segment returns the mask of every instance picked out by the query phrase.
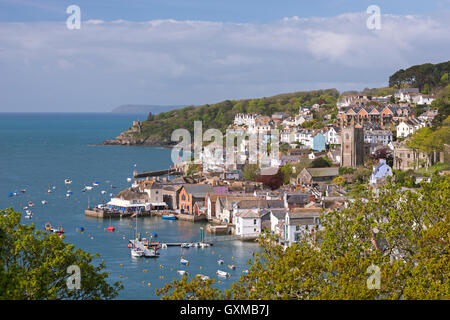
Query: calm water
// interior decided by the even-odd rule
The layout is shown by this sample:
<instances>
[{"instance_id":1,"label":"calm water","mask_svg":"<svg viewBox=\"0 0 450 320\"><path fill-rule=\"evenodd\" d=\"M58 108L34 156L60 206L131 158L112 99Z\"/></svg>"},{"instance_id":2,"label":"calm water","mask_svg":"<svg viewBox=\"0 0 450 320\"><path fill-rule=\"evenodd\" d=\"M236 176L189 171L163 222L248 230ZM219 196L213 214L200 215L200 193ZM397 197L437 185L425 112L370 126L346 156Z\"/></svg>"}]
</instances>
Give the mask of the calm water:
<instances>
[{"instance_id":1,"label":"calm water","mask_svg":"<svg viewBox=\"0 0 450 320\"><path fill-rule=\"evenodd\" d=\"M0 208L12 207L17 211L21 211L28 201L34 201L33 220L22 219L24 224L34 223L38 229L43 229L46 222L65 228L67 241L93 254L99 253L106 264L112 281L122 280L124 287L118 298L123 299L159 299L153 291L172 279L181 277L175 271L182 269L192 274L200 273L213 277L218 269L230 272L232 277L222 280L216 285L223 289L238 280L242 271L248 268L247 262L258 249L256 243L220 242L206 249L170 247L161 251L161 257L154 259L132 259L127 244L134 237L135 220L128 219L105 221L84 217L84 210L89 203L94 204L109 201L109 193L116 193L129 185L126 180L135 168L140 171L164 169L171 165L170 149L142 147L98 146L92 145L117 136L123 131L129 128L136 115L111 114L8 114L0 113ZM200 227L206 224L177 221L164 221L157 217L138 219L138 231L143 234L156 232L160 242L198 241L200 237ZM72 197L66 197L67 188L64 183L64 179L74 180L70 188L73 193ZM85 193L80 192L85 185L91 185L95 181L101 182L99 186ZM7 193L26 188L26 193L9 198ZM189 260L189 266L185 267L178 264L181 256ZM51 195L47 193L48 187L53 185L57 187ZM108 232L104 229L112 224L117 232ZM236 264L236 270L230 270L225 266L230 263ZM219 267L216 261L221 258L226 262ZM78 232L79 227L85 227L85 233ZM47 200L48 204L42 205L41 200ZM108 191L104 196L101 190ZM146 119L144 114L139 119ZM112 190L111 185L118 187Z\"/></svg>"}]
</instances>

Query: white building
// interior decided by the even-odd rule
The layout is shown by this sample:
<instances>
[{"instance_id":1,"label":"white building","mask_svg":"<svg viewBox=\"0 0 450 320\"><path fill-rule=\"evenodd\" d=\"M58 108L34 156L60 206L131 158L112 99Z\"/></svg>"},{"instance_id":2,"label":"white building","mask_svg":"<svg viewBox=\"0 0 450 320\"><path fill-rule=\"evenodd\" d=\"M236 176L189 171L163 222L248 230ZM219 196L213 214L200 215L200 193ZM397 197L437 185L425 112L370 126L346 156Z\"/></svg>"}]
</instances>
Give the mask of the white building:
<instances>
[{"instance_id":1,"label":"white building","mask_svg":"<svg viewBox=\"0 0 450 320\"><path fill-rule=\"evenodd\" d=\"M412 118L405 121L403 121L396 127L397 133L397 137L406 137L412 134L417 130L421 128L426 126L426 123L418 120L414 118Z\"/></svg>"},{"instance_id":2,"label":"white building","mask_svg":"<svg viewBox=\"0 0 450 320\"><path fill-rule=\"evenodd\" d=\"M330 127L326 133L325 134L326 143L327 145L334 144L341 144L339 129L340 128L334 127Z\"/></svg>"},{"instance_id":3,"label":"white building","mask_svg":"<svg viewBox=\"0 0 450 320\"><path fill-rule=\"evenodd\" d=\"M303 239L315 229L320 227L320 212L316 210L312 211L310 212L301 212L297 213L287 212L285 217L284 228L284 238L283 238L285 246L289 246Z\"/></svg>"},{"instance_id":4,"label":"white building","mask_svg":"<svg viewBox=\"0 0 450 320\"><path fill-rule=\"evenodd\" d=\"M239 126L244 125L248 126L246 127L254 126L256 121L256 118L260 115L258 114L246 114L240 113L235 115L234 124Z\"/></svg>"},{"instance_id":5,"label":"white building","mask_svg":"<svg viewBox=\"0 0 450 320\"><path fill-rule=\"evenodd\" d=\"M378 130L370 129L368 130L364 130L364 142L367 143L378 143L384 145L388 145L392 140L393 142L393 135L391 131L389 130Z\"/></svg>"},{"instance_id":6,"label":"white building","mask_svg":"<svg viewBox=\"0 0 450 320\"><path fill-rule=\"evenodd\" d=\"M238 210L233 213L233 219L235 226L235 234L244 238L257 238L261 232L261 218L259 213L260 209L247 209L243 210Z\"/></svg>"}]
</instances>

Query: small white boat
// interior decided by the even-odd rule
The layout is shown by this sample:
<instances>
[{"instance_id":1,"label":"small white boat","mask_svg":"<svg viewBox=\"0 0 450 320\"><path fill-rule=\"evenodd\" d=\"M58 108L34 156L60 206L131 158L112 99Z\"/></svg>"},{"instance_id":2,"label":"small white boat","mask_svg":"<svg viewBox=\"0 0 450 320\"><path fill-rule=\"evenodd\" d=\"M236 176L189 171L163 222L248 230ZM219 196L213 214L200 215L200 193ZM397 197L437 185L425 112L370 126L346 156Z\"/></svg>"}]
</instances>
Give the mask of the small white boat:
<instances>
[{"instance_id":1,"label":"small white boat","mask_svg":"<svg viewBox=\"0 0 450 320\"><path fill-rule=\"evenodd\" d=\"M161 243L161 248L163 249L167 249L168 245L167 247L167 244L163 243L162 245Z\"/></svg>"},{"instance_id":2,"label":"small white boat","mask_svg":"<svg viewBox=\"0 0 450 320\"><path fill-rule=\"evenodd\" d=\"M99 182L95 181L94 183L93 181L93 186L98 186L99 184Z\"/></svg>"},{"instance_id":3,"label":"small white boat","mask_svg":"<svg viewBox=\"0 0 450 320\"><path fill-rule=\"evenodd\" d=\"M189 266L189 261L183 258L181 258L180 261L180 263L187 266L188 264Z\"/></svg>"},{"instance_id":4,"label":"small white boat","mask_svg":"<svg viewBox=\"0 0 450 320\"><path fill-rule=\"evenodd\" d=\"M221 270L217 270L216 274L221 277L230 277L230 274L227 272Z\"/></svg>"},{"instance_id":5,"label":"small white boat","mask_svg":"<svg viewBox=\"0 0 450 320\"><path fill-rule=\"evenodd\" d=\"M159 255L159 253L153 248L145 248L144 251L144 256L147 257L158 257Z\"/></svg>"},{"instance_id":6,"label":"small white boat","mask_svg":"<svg viewBox=\"0 0 450 320\"><path fill-rule=\"evenodd\" d=\"M30 201L28 203L28 207L33 207L34 205L34 203Z\"/></svg>"},{"instance_id":7,"label":"small white boat","mask_svg":"<svg viewBox=\"0 0 450 320\"><path fill-rule=\"evenodd\" d=\"M202 280L206 281L207 279L208 281L209 277L205 275L201 274L196 274L196 277L201 279Z\"/></svg>"},{"instance_id":8,"label":"small white boat","mask_svg":"<svg viewBox=\"0 0 450 320\"><path fill-rule=\"evenodd\" d=\"M131 182L133 180L131 178L127 178L127 182Z\"/></svg>"},{"instance_id":9,"label":"small white boat","mask_svg":"<svg viewBox=\"0 0 450 320\"><path fill-rule=\"evenodd\" d=\"M26 210L26 213L25 218L29 219L33 218L31 217L33 216L31 211L30 210Z\"/></svg>"},{"instance_id":10,"label":"small white boat","mask_svg":"<svg viewBox=\"0 0 450 320\"><path fill-rule=\"evenodd\" d=\"M101 194L106 194L106 191L103 190L102 189Z\"/></svg>"},{"instance_id":11,"label":"small white boat","mask_svg":"<svg viewBox=\"0 0 450 320\"><path fill-rule=\"evenodd\" d=\"M131 251L131 256L134 257L142 257L144 254L144 250L143 250L139 248L132 248Z\"/></svg>"},{"instance_id":12,"label":"small white boat","mask_svg":"<svg viewBox=\"0 0 450 320\"><path fill-rule=\"evenodd\" d=\"M52 186L52 189L55 190L56 188L56 186Z\"/></svg>"},{"instance_id":13,"label":"small white boat","mask_svg":"<svg viewBox=\"0 0 450 320\"><path fill-rule=\"evenodd\" d=\"M50 189L48 189L47 192L50 193L53 191Z\"/></svg>"},{"instance_id":14,"label":"small white boat","mask_svg":"<svg viewBox=\"0 0 450 320\"><path fill-rule=\"evenodd\" d=\"M41 203L44 205L48 203L46 200L42 200Z\"/></svg>"},{"instance_id":15,"label":"small white boat","mask_svg":"<svg viewBox=\"0 0 450 320\"><path fill-rule=\"evenodd\" d=\"M227 266L229 267L228 268L235 270L233 269L235 269L235 265L231 264Z\"/></svg>"},{"instance_id":16,"label":"small white boat","mask_svg":"<svg viewBox=\"0 0 450 320\"><path fill-rule=\"evenodd\" d=\"M198 244L200 245L199 246L202 248L208 247L211 245L208 243L202 242Z\"/></svg>"},{"instance_id":17,"label":"small white boat","mask_svg":"<svg viewBox=\"0 0 450 320\"><path fill-rule=\"evenodd\" d=\"M71 193L66 193L66 197L70 197L71 195Z\"/></svg>"},{"instance_id":18,"label":"small white boat","mask_svg":"<svg viewBox=\"0 0 450 320\"><path fill-rule=\"evenodd\" d=\"M249 274L249 270L244 270L242 273L242 274L247 275Z\"/></svg>"},{"instance_id":19,"label":"small white boat","mask_svg":"<svg viewBox=\"0 0 450 320\"><path fill-rule=\"evenodd\" d=\"M221 259L217 261L219 265L223 264L225 262Z\"/></svg>"},{"instance_id":20,"label":"small white boat","mask_svg":"<svg viewBox=\"0 0 450 320\"><path fill-rule=\"evenodd\" d=\"M181 246L181 248L189 248L190 246L190 244L188 243L182 243Z\"/></svg>"},{"instance_id":21,"label":"small white boat","mask_svg":"<svg viewBox=\"0 0 450 320\"><path fill-rule=\"evenodd\" d=\"M85 186L85 189L87 190L91 190L94 188L91 186Z\"/></svg>"},{"instance_id":22,"label":"small white boat","mask_svg":"<svg viewBox=\"0 0 450 320\"><path fill-rule=\"evenodd\" d=\"M22 210L27 210L28 208L28 206L26 206L22 208L24 209Z\"/></svg>"},{"instance_id":23,"label":"small white boat","mask_svg":"<svg viewBox=\"0 0 450 320\"><path fill-rule=\"evenodd\" d=\"M177 270L177 273L183 276L186 275L188 275L188 273L184 270Z\"/></svg>"},{"instance_id":24,"label":"small white boat","mask_svg":"<svg viewBox=\"0 0 450 320\"><path fill-rule=\"evenodd\" d=\"M64 182L66 184L71 184L72 182L73 181L69 179L65 179Z\"/></svg>"}]
</instances>

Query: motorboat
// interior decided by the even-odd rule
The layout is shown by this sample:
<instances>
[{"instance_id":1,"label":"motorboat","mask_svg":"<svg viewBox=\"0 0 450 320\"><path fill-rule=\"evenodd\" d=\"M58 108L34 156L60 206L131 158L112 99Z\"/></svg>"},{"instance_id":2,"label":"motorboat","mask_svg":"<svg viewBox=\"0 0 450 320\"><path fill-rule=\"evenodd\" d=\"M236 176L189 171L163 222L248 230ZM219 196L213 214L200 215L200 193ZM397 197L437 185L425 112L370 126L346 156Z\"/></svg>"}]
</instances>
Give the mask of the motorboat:
<instances>
[{"instance_id":1,"label":"motorboat","mask_svg":"<svg viewBox=\"0 0 450 320\"><path fill-rule=\"evenodd\" d=\"M242 274L247 275L249 274L249 270L244 270L242 273Z\"/></svg>"},{"instance_id":2,"label":"motorboat","mask_svg":"<svg viewBox=\"0 0 450 320\"><path fill-rule=\"evenodd\" d=\"M25 218L29 219L33 218L31 217L33 216L31 211L30 210L26 210L26 213Z\"/></svg>"},{"instance_id":3,"label":"motorboat","mask_svg":"<svg viewBox=\"0 0 450 320\"><path fill-rule=\"evenodd\" d=\"M91 190L94 188L91 186L85 186L85 189L87 190Z\"/></svg>"},{"instance_id":4,"label":"motorboat","mask_svg":"<svg viewBox=\"0 0 450 320\"><path fill-rule=\"evenodd\" d=\"M177 273L183 276L186 275L188 275L188 273L184 270L177 270Z\"/></svg>"},{"instance_id":5,"label":"motorboat","mask_svg":"<svg viewBox=\"0 0 450 320\"><path fill-rule=\"evenodd\" d=\"M208 243L204 242L200 242L199 245L201 248L209 247L211 245Z\"/></svg>"},{"instance_id":6,"label":"motorboat","mask_svg":"<svg viewBox=\"0 0 450 320\"><path fill-rule=\"evenodd\" d=\"M30 201L28 203L28 207L33 207L34 205L34 203Z\"/></svg>"},{"instance_id":7,"label":"motorboat","mask_svg":"<svg viewBox=\"0 0 450 320\"><path fill-rule=\"evenodd\" d=\"M230 277L230 274L227 272L221 270L217 270L216 274L221 277Z\"/></svg>"},{"instance_id":8,"label":"motorboat","mask_svg":"<svg viewBox=\"0 0 450 320\"><path fill-rule=\"evenodd\" d=\"M26 189L23 189L19 192L24 193L26 192Z\"/></svg>"},{"instance_id":9,"label":"motorboat","mask_svg":"<svg viewBox=\"0 0 450 320\"><path fill-rule=\"evenodd\" d=\"M51 189L48 189L47 192L48 193L50 194L52 191Z\"/></svg>"},{"instance_id":10,"label":"motorboat","mask_svg":"<svg viewBox=\"0 0 450 320\"><path fill-rule=\"evenodd\" d=\"M224 263L225 262L221 259L216 262L220 265Z\"/></svg>"},{"instance_id":11,"label":"motorboat","mask_svg":"<svg viewBox=\"0 0 450 320\"><path fill-rule=\"evenodd\" d=\"M106 194L106 192L107 191L103 190L102 189L101 194Z\"/></svg>"},{"instance_id":12,"label":"motorboat","mask_svg":"<svg viewBox=\"0 0 450 320\"><path fill-rule=\"evenodd\" d=\"M231 264L227 266L229 267L228 268L235 270L234 269L236 268L235 265Z\"/></svg>"},{"instance_id":13,"label":"motorboat","mask_svg":"<svg viewBox=\"0 0 450 320\"><path fill-rule=\"evenodd\" d=\"M188 243L182 243L181 246L181 248L190 248L190 244Z\"/></svg>"},{"instance_id":14,"label":"motorboat","mask_svg":"<svg viewBox=\"0 0 450 320\"><path fill-rule=\"evenodd\" d=\"M140 248L132 248L131 251L131 256L134 257L142 257L144 254L144 250Z\"/></svg>"},{"instance_id":15,"label":"motorboat","mask_svg":"<svg viewBox=\"0 0 450 320\"><path fill-rule=\"evenodd\" d=\"M68 179L65 179L64 182L66 184L72 184L72 180Z\"/></svg>"},{"instance_id":16,"label":"motorboat","mask_svg":"<svg viewBox=\"0 0 450 320\"><path fill-rule=\"evenodd\" d=\"M131 182L133 180L131 178L127 178L127 182Z\"/></svg>"},{"instance_id":17,"label":"motorboat","mask_svg":"<svg viewBox=\"0 0 450 320\"><path fill-rule=\"evenodd\" d=\"M189 261L183 258L181 258L180 261L180 263L187 266L189 263Z\"/></svg>"},{"instance_id":18,"label":"motorboat","mask_svg":"<svg viewBox=\"0 0 450 320\"><path fill-rule=\"evenodd\" d=\"M96 182L93 182L93 186L98 186L100 183L98 181L94 181Z\"/></svg>"},{"instance_id":19,"label":"motorboat","mask_svg":"<svg viewBox=\"0 0 450 320\"><path fill-rule=\"evenodd\" d=\"M46 200L42 200L41 203L44 205L48 203Z\"/></svg>"}]
</instances>

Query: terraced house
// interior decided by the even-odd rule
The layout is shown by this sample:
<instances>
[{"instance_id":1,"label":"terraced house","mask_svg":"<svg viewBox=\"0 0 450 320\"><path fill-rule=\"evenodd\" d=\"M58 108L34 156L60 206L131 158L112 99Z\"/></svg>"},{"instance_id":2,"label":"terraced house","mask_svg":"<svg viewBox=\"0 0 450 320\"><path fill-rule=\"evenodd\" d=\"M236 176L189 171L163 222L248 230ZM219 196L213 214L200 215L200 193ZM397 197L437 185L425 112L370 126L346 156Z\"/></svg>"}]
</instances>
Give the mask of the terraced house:
<instances>
[{"instance_id":1,"label":"terraced house","mask_svg":"<svg viewBox=\"0 0 450 320\"><path fill-rule=\"evenodd\" d=\"M358 124L363 125L364 123L371 122L378 123L382 127L387 127L393 123L398 123L399 121L406 120L411 117L415 117L415 113L411 107L407 106L389 105L383 106L351 106L342 109L339 116L340 126L343 127L353 124Z\"/></svg>"}]
</instances>

